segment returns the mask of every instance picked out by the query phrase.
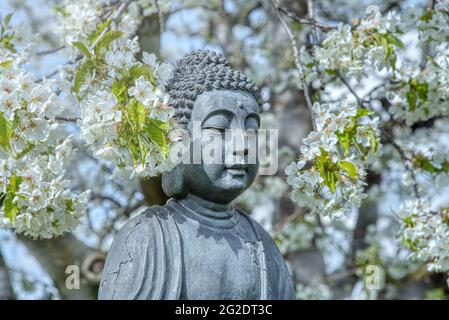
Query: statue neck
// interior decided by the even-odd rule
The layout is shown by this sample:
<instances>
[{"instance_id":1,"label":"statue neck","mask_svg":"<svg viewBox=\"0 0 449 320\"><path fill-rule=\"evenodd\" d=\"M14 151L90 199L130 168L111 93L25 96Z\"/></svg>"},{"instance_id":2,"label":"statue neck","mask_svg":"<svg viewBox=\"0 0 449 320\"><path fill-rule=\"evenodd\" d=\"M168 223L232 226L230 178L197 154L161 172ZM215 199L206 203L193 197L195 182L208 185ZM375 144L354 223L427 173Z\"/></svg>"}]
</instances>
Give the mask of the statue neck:
<instances>
[{"instance_id":1,"label":"statue neck","mask_svg":"<svg viewBox=\"0 0 449 320\"><path fill-rule=\"evenodd\" d=\"M186 200L193 202L207 210L217 212L226 212L232 209L230 203L226 204L223 204L209 201L201 198L197 196L190 193L186 195Z\"/></svg>"},{"instance_id":2,"label":"statue neck","mask_svg":"<svg viewBox=\"0 0 449 320\"><path fill-rule=\"evenodd\" d=\"M186 209L185 215L204 224L208 225L212 227L225 228L230 228L234 227L235 223L234 218L234 210L230 204L220 204L216 203L203 199L189 193L185 198L179 200L180 204Z\"/></svg>"}]
</instances>

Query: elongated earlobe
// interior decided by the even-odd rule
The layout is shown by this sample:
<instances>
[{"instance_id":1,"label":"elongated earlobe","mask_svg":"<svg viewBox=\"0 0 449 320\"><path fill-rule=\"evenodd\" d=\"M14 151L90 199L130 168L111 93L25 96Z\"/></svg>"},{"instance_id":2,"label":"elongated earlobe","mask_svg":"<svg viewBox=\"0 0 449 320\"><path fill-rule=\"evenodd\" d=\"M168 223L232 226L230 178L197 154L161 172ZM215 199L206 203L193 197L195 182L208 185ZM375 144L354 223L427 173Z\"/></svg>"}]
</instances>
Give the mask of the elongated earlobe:
<instances>
[{"instance_id":1,"label":"elongated earlobe","mask_svg":"<svg viewBox=\"0 0 449 320\"><path fill-rule=\"evenodd\" d=\"M162 187L165 193L168 197L179 198L183 198L187 193L187 187L184 180L184 171L185 165L180 164L173 169L169 172L162 174Z\"/></svg>"}]
</instances>

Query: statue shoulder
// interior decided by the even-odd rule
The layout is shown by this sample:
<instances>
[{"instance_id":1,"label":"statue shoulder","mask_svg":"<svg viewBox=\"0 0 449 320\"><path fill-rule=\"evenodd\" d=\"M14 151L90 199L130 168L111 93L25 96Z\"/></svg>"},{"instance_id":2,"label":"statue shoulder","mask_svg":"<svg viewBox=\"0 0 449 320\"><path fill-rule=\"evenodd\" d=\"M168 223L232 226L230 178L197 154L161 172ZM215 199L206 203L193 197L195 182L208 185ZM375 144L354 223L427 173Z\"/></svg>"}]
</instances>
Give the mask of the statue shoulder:
<instances>
[{"instance_id":1,"label":"statue shoulder","mask_svg":"<svg viewBox=\"0 0 449 320\"><path fill-rule=\"evenodd\" d=\"M99 299L140 299L155 298L167 291L161 290L169 277L159 270L165 266L156 267L154 261L168 261L167 269L175 268L179 263L179 258L176 253L176 248L180 246L179 235L175 230L176 226L170 216L169 210L164 207L152 206L127 222L116 235L107 256L100 286ZM154 284L147 283L147 278L155 280ZM170 242L166 242L169 237ZM155 275L153 277L147 275Z\"/></svg>"}]
</instances>

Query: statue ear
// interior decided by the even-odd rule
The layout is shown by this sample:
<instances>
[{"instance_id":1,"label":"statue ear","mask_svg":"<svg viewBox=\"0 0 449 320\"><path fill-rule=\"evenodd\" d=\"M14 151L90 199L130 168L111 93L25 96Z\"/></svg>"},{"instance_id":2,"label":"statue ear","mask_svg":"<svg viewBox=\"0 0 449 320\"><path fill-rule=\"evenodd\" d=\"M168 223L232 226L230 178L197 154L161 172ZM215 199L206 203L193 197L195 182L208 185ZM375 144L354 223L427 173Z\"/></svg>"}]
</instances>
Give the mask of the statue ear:
<instances>
[{"instance_id":1,"label":"statue ear","mask_svg":"<svg viewBox=\"0 0 449 320\"><path fill-rule=\"evenodd\" d=\"M162 174L162 187L165 193L168 197L179 198L183 198L187 193L187 187L184 180L184 173L185 165L179 163L175 168L168 172Z\"/></svg>"}]
</instances>

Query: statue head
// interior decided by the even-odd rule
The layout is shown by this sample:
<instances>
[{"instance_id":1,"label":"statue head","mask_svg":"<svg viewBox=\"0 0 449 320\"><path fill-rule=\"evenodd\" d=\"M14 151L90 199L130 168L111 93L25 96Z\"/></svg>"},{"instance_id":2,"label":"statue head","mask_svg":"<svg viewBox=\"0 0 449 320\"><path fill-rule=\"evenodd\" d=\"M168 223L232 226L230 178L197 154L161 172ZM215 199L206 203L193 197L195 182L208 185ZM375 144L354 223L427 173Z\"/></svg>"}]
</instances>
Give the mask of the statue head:
<instances>
[{"instance_id":1,"label":"statue head","mask_svg":"<svg viewBox=\"0 0 449 320\"><path fill-rule=\"evenodd\" d=\"M260 95L257 86L243 74L230 68L229 64L224 57L211 51L200 50L185 56L177 62L172 79L167 82L166 89L170 97L169 104L174 110L173 118L189 132L191 145L189 149L195 151L193 145L195 139L192 135L195 124L200 131L201 158L199 163L181 163L172 171L163 175L163 187L166 194L172 197L181 198L190 193L202 199L212 202L223 204L229 203L250 186L256 177L258 168L257 151L254 161L248 161L250 148L257 148L257 143L249 143L247 133L252 133L254 137L260 125ZM221 141L219 145L220 161L212 163L203 161L210 150L204 147L212 141ZM243 143L238 143L232 138L235 132L243 133ZM225 160L232 158L232 161Z\"/></svg>"}]
</instances>

